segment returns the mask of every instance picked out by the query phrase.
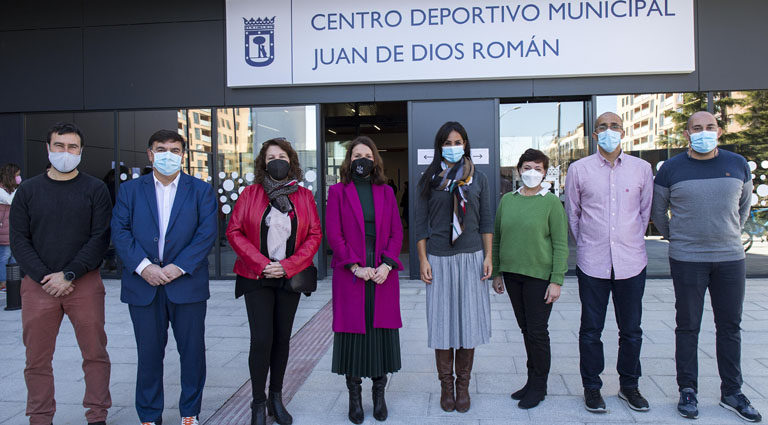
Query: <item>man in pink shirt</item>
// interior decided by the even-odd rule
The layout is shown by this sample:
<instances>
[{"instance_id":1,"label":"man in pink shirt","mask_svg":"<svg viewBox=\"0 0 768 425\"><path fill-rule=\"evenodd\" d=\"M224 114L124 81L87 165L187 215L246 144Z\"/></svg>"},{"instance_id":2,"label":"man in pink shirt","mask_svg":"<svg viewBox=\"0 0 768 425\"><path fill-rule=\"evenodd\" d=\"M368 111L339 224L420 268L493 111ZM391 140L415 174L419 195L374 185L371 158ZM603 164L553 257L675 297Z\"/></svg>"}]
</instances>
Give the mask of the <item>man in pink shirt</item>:
<instances>
[{"instance_id":1,"label":"man in pink shirt","mask_svg":"<svg viewBox=\"0 0 768 425\"><path fill-rule=\"evenodd\" d=\"M607 410L600 392L602 382L599 376L604 368L604 356L601 338L609 297L612 293L616 319L619 330L619 347L617 368L620 378L619 397L635 411L648 411L650 406L638 389L638 380L641 374L640 354L642 342L641 315L647 263L644 236L649 220L653 191L653 176L649 162L623 153L620 144L624 132L621 117L608 111L598 117L592 137L598 142L598 152L574 163L569 167L566 182L566 208L571 233L577 245L577 272L582 310L579 337L580 365L586 409L591 412L604 414Z\"/></svg>"}]
</instances>

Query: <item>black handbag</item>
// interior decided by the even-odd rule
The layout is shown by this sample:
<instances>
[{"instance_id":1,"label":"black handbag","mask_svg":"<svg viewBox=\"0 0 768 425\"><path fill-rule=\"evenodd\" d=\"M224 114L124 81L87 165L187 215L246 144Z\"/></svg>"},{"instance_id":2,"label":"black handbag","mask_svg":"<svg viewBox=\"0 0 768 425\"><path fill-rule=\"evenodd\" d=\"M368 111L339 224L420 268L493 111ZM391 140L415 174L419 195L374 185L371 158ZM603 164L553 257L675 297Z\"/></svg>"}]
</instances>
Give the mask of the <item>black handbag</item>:
<instances>
[{"instance_id":1,"label":"black handbag","mask_svg":"<svg viewBox=\"0 0 768 425\"><path fill-rule=\"evenodd\" d=\"M288 285L292 291L299 293L309 294L317 290L317 268L313 265L311 265L306 268L289 279L288 280Z\"/></svg>"}]
</instances>

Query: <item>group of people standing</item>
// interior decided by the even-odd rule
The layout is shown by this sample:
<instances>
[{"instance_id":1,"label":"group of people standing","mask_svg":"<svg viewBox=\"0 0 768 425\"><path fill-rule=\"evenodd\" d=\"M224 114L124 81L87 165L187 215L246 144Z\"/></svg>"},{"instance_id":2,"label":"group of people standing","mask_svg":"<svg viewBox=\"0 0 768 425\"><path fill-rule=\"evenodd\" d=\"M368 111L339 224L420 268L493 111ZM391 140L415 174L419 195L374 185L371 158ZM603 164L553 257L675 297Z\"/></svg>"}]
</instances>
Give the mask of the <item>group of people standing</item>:
<instances>
[{"instance_id":1,"label":"group of people standing","mask_svg":"<svg viewBox=\"0 0 768 425\"><path fill-rule=\"evenodd\" d=\"M712 115L701 111L690 118L685 134L691 149L665 162L654 179L649 163L621 152L622 118L606 112L594 123L598 152L568 167L565 207L542 183L550 162L543 152L530 148L521 155L517 167L523 186L503 196L494 214L488 178L472 163L468 133L459 122L447 122L435 133L434 158L418 183L413 223L421 278L426 284L427 345L434 350L443 411L467 412L471 406L469 387L476 347L491 341L490 289L508 295L523 336L528 371L526 384L510 395L523 410L537 406L546 396L551 360L548 321L567 272L569 228L577 247L577 277L582 310L579 337L580 366L586 410L597 413L607 412L601 392L604 357L601 339L608 303L612 296L619 333L619 397L637 412L650 409L639 390L642 306L647 260L643 237L650 218L670 244L669 254L676 299L676 355L680 415L697 418L697 343L706 289L710 290L717 330L717 355L722 395L720 404L748 421L762 419L741 391L740 324L745 285L745 264L738 234L748 215L752 184L745 158L716 147L721 131ZM27 412L31 424L51 424L55 411L51 362L62 315L68 314L84 359L86 417L90 425L104 424L111 401L109 390L110 366L104 323L105 288L97 271L111 239L124 265L120 299L129 306L138 354L135 406L142 425L161 425L163 408L163 358L171 325L181 363L179 409L182 425L197 425L205 380L205 318L209 289L207 256L216 238L216 201L212 186L181 171L187 143L176 131L160 130L149 138L147 153L154 172L122 184L113 208L105 183L77 170L85 142L81 131L73 124L59 123L47 133L51 169L20 184L10 208L10 246L26 274L22 286L22 325L26 354ZM372 139L361 135L348 144L338 184L329 187L325 231L332 258L333 351L332 372L345 376L349 397L349 421L363 423L362 378L372 378L373 418L383 422L388 416L385 394L388 375L401 369L399 275L403 229L395 193L386 182L382 158ZM301 295L295 281L311 269L324 234L313 193L299 184L303 176L296 152L288 140L277 138L264 142L255 160L255 181L240 194L225 233L237 256L235 297L244 296L251 336L248 364L252 384L251 424L266 424L267 414L283 425L294 422L281 399L293 323Z\"/></svg>"}]
</instances>

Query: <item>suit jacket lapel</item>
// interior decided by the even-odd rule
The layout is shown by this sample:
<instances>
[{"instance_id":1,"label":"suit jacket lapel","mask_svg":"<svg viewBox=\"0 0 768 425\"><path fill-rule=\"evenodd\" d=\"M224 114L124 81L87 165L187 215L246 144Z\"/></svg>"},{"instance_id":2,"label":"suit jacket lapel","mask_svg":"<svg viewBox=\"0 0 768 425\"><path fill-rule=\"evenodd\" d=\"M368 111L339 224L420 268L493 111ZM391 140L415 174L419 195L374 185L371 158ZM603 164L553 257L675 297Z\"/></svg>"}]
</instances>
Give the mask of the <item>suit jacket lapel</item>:
<instances>
[{"instance_id":1,"label":"suit jacket lapel","mask_svg":"<svg viewBox=\"0 0 768 425\"><path fill-rule=\"evenodd\" d=\"M345 189L346 197L348 198L352 212L352 214L355 218L358 224L359 229L362 235L365 235L364 218L361 203L358 195L357 190L354 184L350 182L345 185Z\"/></svg>"},{"instance_id":2,"label":"suit jacket lapel","mask_svg":"<svg viewBox=\"0 0 768 425\"><path fill-rule=\"evenodd\" d=\"M159 220L156 193L154 185L154 179L151 173L141 177L144 179L143 184L145 196L148 205L151 212L151 216L153 217L156 228L159 229Z\"/></svg>"},{"instance_id":3,"label":"suit jacket lapel","mask_svg":"<svg viewBox=\"0 0 768 425\"><path fill-rule=\"evenodd\" d=\"M168 224L166 231L166 236L170 231L175 221L179 214L183 204L191 191L190 188L193 178L181 172L181 177L178 184L171 211Z\"/></svg>"}]
</instances>

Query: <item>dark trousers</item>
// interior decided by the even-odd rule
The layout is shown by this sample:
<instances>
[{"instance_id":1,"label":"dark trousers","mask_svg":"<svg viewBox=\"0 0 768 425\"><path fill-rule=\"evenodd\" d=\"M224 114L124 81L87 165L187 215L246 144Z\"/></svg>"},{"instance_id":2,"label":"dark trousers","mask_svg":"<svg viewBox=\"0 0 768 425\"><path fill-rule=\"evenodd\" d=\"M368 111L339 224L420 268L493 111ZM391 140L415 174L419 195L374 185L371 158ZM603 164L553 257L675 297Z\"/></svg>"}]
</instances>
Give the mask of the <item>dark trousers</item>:
<instances>
[{"instance_id":1,"label":"dark trousers","mask_svg":"<svg viewBox=\"0 0 768 425\"><path fill-rule=\"evenodd\" d=\"M551 353L548 329L548 322L552 308L552 304L545 304L545 295L550 282L518 274L504 272L503 277L508 295L512 304L515 315L523 336L527 357L528 380L529 384L545 390L551 363Z\"/></svg>"},{"instance_id":2,"label":"dark trousers","mask_svg":"<svg viewBox=\"0 0 768 425\"><path fill-rule=\"evenodd\" d=\"M163 363L168 336L168 326L171 325L180 359L180 370L181 392L179 400L179 410L182 417L199 415L201 408L202 397L206 376L205 343L205 318L207 306L207 301L183 304L172 303L168 298L164 286L159 286L152 303L146 306L129 305L130 316L133 324L138 353L136 396L136 409L141 422L161 421L164 404L163 379Z\"/></svg>"},{"instance_id":3,"label":"dark trousers","mask_svg":"<svg viewBox=\"0 0 768 425\"><path fill-rule=\"evenodd\" d=\"M676 298L676 345L675 356L679 389L691 388L697 391L698 363L697 354L699 334L706 290L709 289L716 330L716 355L721 383L721 391L724 396L740 392L743 381L740 367L741 347L740 325L744 301L746 272L745 260L722 262L689 262L677 261L670 258L670 266Z\"/></svg>"},{"instance_id":4,"label":"dark trousers","mask_svg":"<svg viewBox=\"0 0 768 425\"><path fill-rule=\"evenodd\" d=\"M251 377L253 401L259 403L266 400L265 391L267 373L271 374L269 391L274 392L281 392L289 355L289 347L294 318L297 309L301 294L272 287L261 287L245 294L245 301L249 322L251 339L249 357L249 368Z\"/></svg>"},{"instance_id":5,"label":"dark trousers","mask_svg":"<svg viewBox=\"0 0 768 425\"><path fill-rule=\"evenodd\" d=\"M642 317L642 301L646 279L646 269L636 276L626 279L615 279L612 272L610 279L599 279L587 275L577 268L579 293L582 309L579 337L580 365L583 387L589 389L599 389L603 386L600 376L604 369L604 355L601 337L604 326L609 298L612 294L616 321L619 331L619 343L617 365L621 388L637 388L641 370L640 356L642 343L641 321Z\"/></svg>"}]
</instances>

